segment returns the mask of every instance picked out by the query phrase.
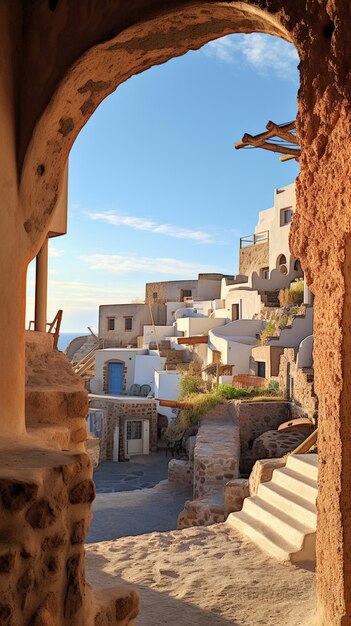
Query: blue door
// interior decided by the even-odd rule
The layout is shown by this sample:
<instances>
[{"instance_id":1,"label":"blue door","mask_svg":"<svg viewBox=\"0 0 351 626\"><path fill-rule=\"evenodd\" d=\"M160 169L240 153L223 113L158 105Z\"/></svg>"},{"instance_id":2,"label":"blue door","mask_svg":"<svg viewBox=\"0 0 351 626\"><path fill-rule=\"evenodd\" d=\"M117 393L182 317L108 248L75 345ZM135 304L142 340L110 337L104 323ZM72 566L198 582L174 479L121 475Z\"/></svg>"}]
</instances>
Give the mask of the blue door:
<instances>
[{"instance_id":1,"label":"blue door","mask_svg":"<svg viewBox=\"0 0 351 626\"><path fill-rule=\"evenodd\" d=\"M108 393L112 395L118 395L122 394L123 386L123 364L119 363L110 363L108 367Z\"/></svg>"}]
</instances>

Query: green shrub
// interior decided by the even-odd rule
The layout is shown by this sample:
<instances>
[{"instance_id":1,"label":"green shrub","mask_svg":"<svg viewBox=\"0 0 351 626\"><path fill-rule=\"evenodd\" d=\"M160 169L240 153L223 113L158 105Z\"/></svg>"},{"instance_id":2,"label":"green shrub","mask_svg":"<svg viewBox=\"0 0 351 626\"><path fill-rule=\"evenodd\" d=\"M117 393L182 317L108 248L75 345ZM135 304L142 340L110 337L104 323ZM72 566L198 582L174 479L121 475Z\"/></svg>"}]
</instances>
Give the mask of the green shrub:
<instances>
[{"instance_id":1,"label":"green shrub","mask_svg":"<svg viewBox=\"0 0 351 626\"><path fill-rule=\"evenodd\" d=\"M279 394L280 389L279 388L279 382L275 380L270 380L268 386L268 391L271 392L275 394Z\"/></svg>"},{"instance_id":2,"label":"green shrub","mask_svg":"<svg viewBox=\"0 0 351 626\"><path fill-rule=\"evenodd\" d=\"M187 397L192 394L201 393L204 391L205 386L204 382L200 376L190 374L181 378L179 383L180 395L180 399L183 399Z\"/></svg>"},{"instance_id":3,"label":"green shrub","mask_svg":"<svg viewBox=\"0 0 351 626\"><path fill-rule=\"evenodd\" d=\"M291 289L290 287L291 297L291 303L298 306L302 304L304 300L304 281L299 281L297 282L292 284Z\"/></svg>"},{"instance_id":4,"label":"green shrub","mask_svg":"<svg viewBox=\"0 0 351 626\"><path fill-rule=\"evenodd\" d=\"M281 307L285 307L292 304L299 306L303 303L304 295L304 281L299 281L292 284L290 288L281 289L279 292L279 302Z\"/></svg>"}]
</instances>

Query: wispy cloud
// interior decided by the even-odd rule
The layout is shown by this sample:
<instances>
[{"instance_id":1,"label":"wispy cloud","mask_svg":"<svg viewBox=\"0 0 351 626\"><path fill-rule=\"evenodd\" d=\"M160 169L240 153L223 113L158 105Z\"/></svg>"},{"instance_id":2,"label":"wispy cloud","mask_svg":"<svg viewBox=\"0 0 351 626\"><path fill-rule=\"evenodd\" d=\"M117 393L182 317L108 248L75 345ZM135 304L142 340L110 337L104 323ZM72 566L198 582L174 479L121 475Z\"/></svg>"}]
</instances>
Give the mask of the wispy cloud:
<instances>
[{"instance_id":1,"label":"wispy cloud","mask_svg":"<svg viewBox=\"0 0 351 626\"><path fill-rule=\"evenodd\" d=\"M64 252L55 247L50 244L49 243L49 247L48 251L49 257L59 257L63 256Z\"/></svg>"},{"instance_id":2,"label":"wispy cloud","mask_svg":"<svg viewBox=\"0 0 351 626\"><path fill-rule=\"evenodd\" d=\"M103 221L114 226L125 226L133 229L166 235L174 238L183 239L189 239L201 244L211 244L216 243L212 234L204 231L182 228L168 224L160 224L150 219L121 214L114 211L106 211L102 212L87 212L88 217L93 220L98 220Z\"/></svg>"},{"instance_id":3,"label":"wispy cloud","mask_svg":"<svg viewBox=\"0 0 351 626\"><path fill-rule=\"evenodd\" d=\"M65 314L76 312L98 311L99 305L103 303L111 303L130 302L136 298L143 299L143 286L136 285L132 288L124 287L119 288L109 284L100 285L93 282L70 281L58 280L53 279L49 281L48 290L48 302L49 310L48 317L52 316L56 313L58 309L62 308ZM35 282L32 278L28 280L28 308L31 309L34 303L34 290Z\"/></svg>"},{"instance_id":4,"label":"wispy cloud","mask_svg":"<svg viewBox=\"0 0 351 626\"><path fill-rule=\"evenodd\" d=\"M297 65L299 61L298 55L294 46L286 41L267 35L256 33L243 35L230 35L211 42L201 50L208 56L213 57L227 63L244 64L253 68L262 76L267 77L273 74L279 78L298 82Z\"/></svg>"},{"instance_id":5,"label":"wispy cloud","mask_svg":"<svg viewBox=\"0 0 351 626\"><path fill-rule=\"evenodd\" d=\"M171 275L188 276L196 277L198 273L215 271L215 268L205 265L183 261L172 258L157 258L100 254L91 254L93 255L79 257L86 262L91 270L102 270L115 273L153 272Z\"/></svg>"}]
</instances>

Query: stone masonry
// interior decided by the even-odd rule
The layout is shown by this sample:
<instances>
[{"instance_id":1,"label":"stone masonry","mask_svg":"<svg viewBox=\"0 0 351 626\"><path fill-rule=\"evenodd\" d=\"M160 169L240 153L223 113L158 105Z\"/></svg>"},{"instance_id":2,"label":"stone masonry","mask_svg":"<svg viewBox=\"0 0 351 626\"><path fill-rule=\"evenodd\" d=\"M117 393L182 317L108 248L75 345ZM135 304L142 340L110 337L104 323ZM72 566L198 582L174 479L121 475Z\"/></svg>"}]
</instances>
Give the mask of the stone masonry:
<instances>
[{"instance_id":1,"label":"stone masonry","mask_svg":"<svg viewBox=\"0 0 351 626\"><path fill-rule=\"evenodd\" d=\"M33 626L118 626L133 625L138 611L138 595L134 590L121 588L109 591L102 601L101 590L95 593L85 579L85 565L84 542L91 518L91 504L95 496L95 491L89 457L85 454L48 450L41 448L17 447L9 445L0 452L3 464L0 474L0 626L18 626L27 624Z\"/></svg>"},{"instance_id":2,"label":"stone masonry","mask_svg":"<svg viewBox=\"0 0 351 626\"><path fill-rule=\"evenodd\" d=\"M313 370L306 370L297 367L296 361L297 353L294 348L285 348L283 354L280 359L279 378L279 385L282 392L288 398L289 389L288 380L288 374L293 379L293 383L292 387L293 391L294 411L293 417L308 417L314 424L318 416L318 400L314 388L314 381Z\"/></svg>"},{"instance_id":3,"label":"stone masonry","mask_svg":"<svg viewBox=\"0 0 351 626\"><path fill-rule=\"evenodd\" d=\"M184 509L178 517L177 528L184 528L189 526L208 525L224 521L224 501L223 490L225 485L228 481L238 477L240 448L239 439L239 422L232 408L231 403L226 403L215 408L203 419L196 438L194 453L194 465L193 500L185 503Z\"/></svg>"},{"instance_id":4,"label":"stone masonry","mask_svg":"<svg viewBox=\"0 0 351 626\"><path fill-rule=\"evenodd\" d=\"M114 436L114 432L117 426L119 427L119 461L125 460L124 438L125 422L128 420L149 420L150 424L150 451L153 452L157 450L157 404L155 400L151 399L128 399L104 396L91 395L89 401L90 407L103 410L103 435L101 443L101 460L113 460Z\"/></svg>"},{"instance_id":5,"label":"stone masonry","mask_svg":"<svg viewBox=\"0 0 351 626\"><path fill-rule=\"evenodd\" d=\"M245 247L240 249L239 262L239 274L250 276L252 272L257 272L259 275L259 270L264 267L268 267L269 263L269 245L268 240L267 242L259 243Z\"/></svg>"},{"instance_id":6,"label":"stone masonry","mask_svg":"<svg viewBox=\"0 0 351 626\"><path fill-rule=\"evenodd\" d=\"M286 421L290 418L290 408L289 403L276 401L268 402L247 402L235 401L234 405L240 424L240 443L241 447L240 464L240 470L242 474L249 474L256 459L253 448L255 439L267 431L277 430L278 426Z\"/></svg>"}]
</instances>

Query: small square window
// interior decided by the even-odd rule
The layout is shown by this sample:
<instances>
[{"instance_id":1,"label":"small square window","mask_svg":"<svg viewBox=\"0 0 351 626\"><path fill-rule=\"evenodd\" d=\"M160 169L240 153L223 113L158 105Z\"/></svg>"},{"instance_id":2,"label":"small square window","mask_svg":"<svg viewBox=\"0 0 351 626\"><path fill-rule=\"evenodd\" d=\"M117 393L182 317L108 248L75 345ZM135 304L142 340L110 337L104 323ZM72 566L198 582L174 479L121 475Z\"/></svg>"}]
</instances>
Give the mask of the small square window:
<instances>
[{"instance_id":1,"label":"small square window","mask_svg":"<svg viewBox=\"0 0 351 626\"><path fill-rule=\"evenodd\" d=\"M281 210L280 215L280 225L283 226L288 224L291 223L293 214L292 206L288 208L284 209Z\"/></svg>"},{"instance_id":2,"label":"small square window","mask_svg":"<svg viewBox=\"0 0 351 626\"><path fill-rule=\"evenodd\" d=\"M192 296L192 290L186 289L181 289L181 301L184 301L185 298L191 298Z\"/></svg>"},{"instance_id":3,"label":"small square window","mask_svg":"<svg viewBox=\"0 0 351 626\"><path fill-rule=\"evenodd\" d=\"M107 325L108 331L112 331L115 330L115 318L108 318L107 323Z\"/></svg>"},{"instance_id":4,"label":"small square window","mask_svg":"<svg viewBox=\"0 0 351 626\"><path fill-rule=\"evenodd\" d=\"M269 267L264 267L260 269L260 278L267 279L269 279Z\"/></svg>"},{"instance_id":5,"label":"small square window","mask_svg":"<svg viewBox=\"0 0 351 626\"><path fill-rule=\"evenodd\" d=\"M125 330L127 331L131 331L132 329L132 318L125 318Z\"/></svg>"}]
</instances>

